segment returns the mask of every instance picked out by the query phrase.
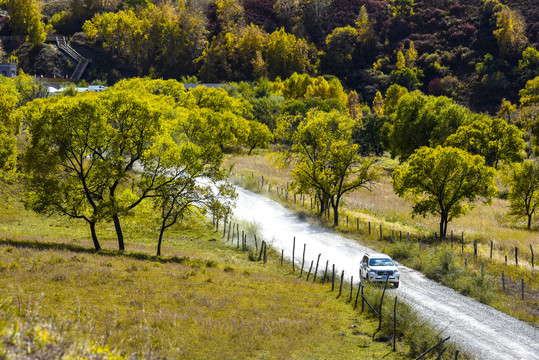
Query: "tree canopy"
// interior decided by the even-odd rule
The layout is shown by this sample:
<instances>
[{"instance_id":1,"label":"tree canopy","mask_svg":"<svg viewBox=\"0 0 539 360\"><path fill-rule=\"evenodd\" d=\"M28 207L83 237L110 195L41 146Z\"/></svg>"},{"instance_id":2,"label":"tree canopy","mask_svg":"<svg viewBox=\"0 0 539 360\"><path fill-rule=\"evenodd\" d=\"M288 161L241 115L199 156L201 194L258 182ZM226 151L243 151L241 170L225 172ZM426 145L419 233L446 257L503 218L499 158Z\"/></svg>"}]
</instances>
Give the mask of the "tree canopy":
<instances>
[{"instance_id":1,"label":"tree canopy","mask_svg":"<svg viewBox=\"0 0 539 360\"><path fill-rule=\"evenodd\" d=\"M425 216L429 214L440 216L440 222L439 229L441 238L446 238L447 226L450 221L466 213L479 199L488 204L496 193L494 184L495 170L485 165L484 159L478 155L470 155L466 151L456 148L439 146L435 148L422 147L415 151L410 157L407 165L394 171L392 177L393 187L397 195L409 199L413 205L413 214Z\"/></svg>"},{"instance_id":2,"label":"tree canopy","mask_svg":"<svg viewBox=\"0 0 539 360\"><path fill-rule=\"evenodd\" d=\"M95 230L96 222L110 219L114 222L120 250L125 248L120 219L144 201L151 199L174 198L173 209L181 199L183 206L209 205L215 206L215 200L233 194L223 187L222 195L216 196L209 188L212 182L223 180L223 175L219 168L222 158L222 153L217 143L199 134L193 135L186 132L193 120L190 109L182 107L172 96L154 93L157 88L163 90L163 82L146 80L146 84L135 90L128 89L133 83L125 82L114 88L103 92L36 100L28 104L21 110L27 123L31 139L25 158L25 166L28 176L27 204L30 208L43 213L55 213L85 220L89 223L95 248L100 248ZM206 122L205 132L217 133L216 123ZM206 186L196 183L202 177L211 183ZM176 93L173 89L182 90L170 85L165 91ZM143 89L155 89L150 94ZM162 231L167 227L165 220Z\"/></svg>"},{"instance_id":3,"label":"tree canopy","mask_svg":"<svg viewBox=\"0 0 539 360\"><path fill-rule=\"evenodd\" d=\"M459 127L456 133L452 134L447 138L446 145L462 148L472 154L484 156L487 165L497 168L499 161L510 163L523 160L524 141L522 132L515 125L511 125L501 118L492 118L485 115L481 115L469 125Z\"/></svg>"},{"instance_id":4,"label":"tree canopy","mask_svg":"<svg viewBox=\"0 0 539 360\"><path fill-rule=\"evenodd\" d=\"M514 164L509 173L508 180L510 188L509 194L510 208L510 214L518 218L526 217L527 221L527 229L531 228L533 216L539 207L539 163L537 160L533 161L528 160L520 164Z\"/></svg>"},{"instance_id":5,"label":"tree canopy","mask_svg":"<svg viewBox=\"0 0 539 360\"><path fill-rule=\"evenodd\" d=\"M293 167L292 174L293 181L291 185L293 189L316 196L320 205L320 215L324 214L330 205L333 209L335 226L339 225L339 206L343 196L350 191L363 187L369 189L369 185L377 181L379 175L373 159L360 157L359 145L353 143L352 134L357 123L352 119L334 110L328 113L315 110L311 110L297 125L297 130L291 134L292 145L289 152L285 153L281 159L281 165L286 165L291 158Z\"/></svg>"}]
</instances>

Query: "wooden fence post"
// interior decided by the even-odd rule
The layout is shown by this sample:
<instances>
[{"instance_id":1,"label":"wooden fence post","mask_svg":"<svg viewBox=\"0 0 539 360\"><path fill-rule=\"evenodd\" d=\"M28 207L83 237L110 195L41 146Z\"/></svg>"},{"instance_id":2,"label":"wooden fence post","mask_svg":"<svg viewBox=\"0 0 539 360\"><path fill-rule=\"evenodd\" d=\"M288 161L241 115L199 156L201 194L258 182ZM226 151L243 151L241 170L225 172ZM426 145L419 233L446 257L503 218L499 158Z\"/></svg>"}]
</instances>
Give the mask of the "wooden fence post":
<instances>
[{"instance_id":1,"label":"wooden fence post","mask_svg":"<svg viewBox=\"0 0 539 360\"><path fill-rule=\"evenodd\" d=\"M524 280L525 279L521 278L521 291L522 299L524 302Z\"/></svg>"},{"instance_id":2,"label":"wooden fence post","mask_svg":"<svg viewBox=\"0 0 539 360\"><path fill-rule=\"evenodd\" d=\"M236 231L237 239L237 248L239 248L239 223L237 226L237 233Z\"/></svg>"},{"instance_id":3,"label":"wooden fence post","mask_svg":"<svg viewBox=\"0 0 539 360\"><path fill-rule=\"evenodd\" d=\"M369 221L368 223L369 235L371 235L371 222Z\"/></svg>"},{"instance_id":4,"label":"wooden fence post","mask_svg":"<svg viewBox=\"0 0 539 360\"><path fill-rule=\"evenodd\" d=\"M360 282L358 286L358 288L355 299L354 310L357 308L357 305L360 292L362 286L363 286L361 282Z\"/></svg>"},{"instance_id":5,"label":"wooden fence post","mask_svg":"<svg viewBox=\"0 0 539 360\"><path fill-rule=\"evenodd\" d=\"M383 302L388 283L389 277L387 277L384 285L384 289L380 300L379 313L379 324L377 332L381 330L382 316L382 312ZM374 337L374 334L373 335Z\"/></svg>"},{"instance_id":6,"label":"wooden fence post","mask_svg":"<svg viewBox=\"0 0 539 360\"><path fill-rule=\"evenodd\" d=\"M361 307L361 313L363 313L364 309L364 286L362 283L361 288L361 296L362 300Z\"/></svg>"},{"instance_id":7,"label":"wooden fence post","mask_svg":"<svg viewBox=\"0 0 539 360\"><path fill-rule=\"evenodd\" d=\"M349 224L349 217L347 214L346 219L346 226L350 225Z\"/></svg>"},{"instance_id":8,"label":"wooden fence post","mask_svg":"<svg viewBox=\"0 0 539 360\"><path fill-rule=\"evenodd\" d=\"M474 250L474 258L477 258L477 239L475 239L473 244Z\"/></svg>"},{"instance_id":9,"label":"wooden fence post","mask_svg":"<svg viewBox=\"0 0 539 360\"><path fill-rule=\"evenodd\" d=\"M231 231L230 227L231 229L232 225L231 227L232 222L229 222L228 232L227 239L227 243L230 239Z\"/></svg>"},{"instance_id":10,"label":"wooden fence post","mask_svg":"<svg viewBox=\"0 0 539 360\"><path fill-rule=\"evenodd\" d=\"M344 270L342 270L341 278L340 282L340 286L339 293L337 297L338 299L341 296L342 292L342 288L344 277Z\"/></svg>"},{"instance_id":11,"label":"wooden fence post","mask_svg":"<svg viewBox=\"0 0 539 360\"><path fill-rule=\"evenodd\" d=\"M383 240L382 227L381 223L380 226L380 240Z\"/></svg>"},{"instance_id":12,"label":"wooden fence post","mask_svg":"<svg viewBox=\"0 0 539 360\"><path fill-rule=\"evenodd\" d=\"M223 233L222 238L224 238L226 234L226 231L227 223L225 219L223 226Z\"/></svg>"},{"instance_id":13,"label":"wooden fence post","mask_svg":"<svg viewBox=\"0 0 539 360\"><path fill-rule=\"evenodd\" d=\"M317 274L319 263L320 258L321 254L319 254L317 260L314 276L313 283L317 282L316 281Z\"/></svg>"},{"instance_id":14,"label":"wooden fence post","mask_svg":"<svg viewBox=\"0 0 539 360\"><path fill-rule=\"evenodd\" d=\"M353 293L353 276L351 276L350 290L350 294L349 301L350 302L352 301Z\"/></svg>"},{"instance_id":15,"label":"wooden fence post","mask_svg":"<svg viewBox=\"0 0 539 360\"><path fill-rule=\"evenodd\" d=\"M284 253L284 249L282 249L281 256L281 262L280 260L281 266L283 265Z\"/></svg>"},{"instance_id":16,"label":"wooden fence post","mask_svg":"<svg viewBox=\"0 0 539 360\"><path fill-rule=\"evenodd\" d=\"M505 279L504 272L502 269L502 286L504 293L506 288L505 283Z\"/></svg>"},{"instance_id":17,"label":"wooden fence post","mask_svg":"<svg viewBox=\"0 0 539 360\"><path fill-rule=\"evenodd\" d=\"M305 256L306 244L304 244L303 255L302 259L302 263L300 275L299 277L301 278L303 272L304 264Z\"/></svg>"},{"instance_id":18,"label":"wooden fence post","mask_svg":"<svg viewBox=\"0 0 539 360\"><path fill-rule=\"evenodd\" d=\"M518 265L518 247L515 247L515 263L517 267Z\"/></svg>"},{"instance_id":19,"label":"wooden fence post","mask_svg":"<svg viewBox=\"0 0 539 360\"><path fill-rule=\"evenodd\" d=\"M254 235L255 249L255 253L259 252L258 251L258 245L257 241L256 234ZM282 262L281 260L281 264L282 266Z\"/></svg>"},{"instance_id":20,"label":"wooden fence post","mask_svg":"<svg viewBox=\"0 0 539 360\"><path fill-rule=\"evenodd\" d=\"M264 243L264 254L263 261L265 265L267 262L267 245L265 241Z\"/></svg>"},{"instance_id":21,"label":"wooden fence post","mask_svg":"<svg viewBox=\"0 0 539 360\"><path fill-rule=\"evenodd\" d=\"M326 262L326 265L323 278L322 280L322 284L325 284L327 272L329 261L328 259Z\"/></svg>"},{"instance_id":22,"label":"wooden fence post","mask_svg":"<svg viewBox=\"0 0 539 360\"><path fill-rule=\"evenodd\" d=\"M464 248L464 234L462 231L461 236L461 253L463 256Z\"/></svg>"},{"instance_id":23,"label":"wooden fence post","mask_svg":"<svg viewBox=\"0 0 539 360\"><path fill-rule=\"evenodd\" d=\"M396 328L397 322L396 313L397 301L397 297L395 297L393 313L394 317L393 336L393 352L397 351L396 350Z\"/></svg>"},{"instance_id":24,"label":"wooden fence post","mask_svg":"<svg viewBox=\"0 0 539 360\"><path fill-rule=\"evenodd\" d=\"M309 279L312 269L313 265L313 261L311 261L311 263L308 274L306 280L308 283Z\"/></svg>"},{"instance_id":25,"label":"wooden fence post","mask_svg":"<svg viewBox=\"0 0 539 360\"><path fill-rule=\"evenodd\" d=\"M359 218L356 219L356 224L357 226L356 227L358 232L359 230Z\"/></svg>"},{"instance_id":26,"label":"wooden fence post","mask_svg":"<svg viewBox=\"0 0 539 360\"><path fill-rule=\"evenodd\" d=\"M335 277L335 264L333 264L332 279L332 284L331 291L334 291Z\"/></svg>"},{"instance_id":27,"label":"wooden fence post","mask_svg":"<svg viewBox=\"0 0 539 360\"><path fill-rule=\"evenodd\" d=\"M531 244L530 243L531 258L532 270L534 267L534 252Z\"/></svg>"},{"instance_id":28,"label":"wooden fence post","mask_svg":"<svg viewBox=\"0 0 539 360\"><path fill-rule=\"evenodd\" d=\"M493 255L493 240L491 240L490 245L490 258L492 261Z\"/></svg>"}]
</instances>

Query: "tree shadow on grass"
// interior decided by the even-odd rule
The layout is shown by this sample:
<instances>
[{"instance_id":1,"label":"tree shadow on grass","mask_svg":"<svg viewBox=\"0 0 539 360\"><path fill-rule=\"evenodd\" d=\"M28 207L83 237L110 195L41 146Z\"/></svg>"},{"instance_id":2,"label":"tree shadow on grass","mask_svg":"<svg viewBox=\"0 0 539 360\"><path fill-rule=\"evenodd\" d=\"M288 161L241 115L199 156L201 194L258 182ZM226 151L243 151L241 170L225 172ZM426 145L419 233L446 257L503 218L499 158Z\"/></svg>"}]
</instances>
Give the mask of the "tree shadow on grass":
<instances>
[{"instance_id":1,"label":"tree shadow on grass","mask_svg":"<svg viewBox=\"0 0 539 360\"><path fill-rule=\"evenodd\" d=\"M30 239L18 238L10 238L5 235L0 237L0 245L12 246L18 248L23 248L37 250L50 250L67 251L75 253L83 253L102 256L116 257L120 257L144 261L149 261L161 263L172 263L188 265L194 267L200 267L204 266L211 267L215 267L214 261L208 260L192 259L186 256L179 257L177 256L165 257L152 255L136 252L130 252L115 250L102 249L97 251L97 250L77 245L52 242L47 242Z\"/></svg>"}]
</instances>

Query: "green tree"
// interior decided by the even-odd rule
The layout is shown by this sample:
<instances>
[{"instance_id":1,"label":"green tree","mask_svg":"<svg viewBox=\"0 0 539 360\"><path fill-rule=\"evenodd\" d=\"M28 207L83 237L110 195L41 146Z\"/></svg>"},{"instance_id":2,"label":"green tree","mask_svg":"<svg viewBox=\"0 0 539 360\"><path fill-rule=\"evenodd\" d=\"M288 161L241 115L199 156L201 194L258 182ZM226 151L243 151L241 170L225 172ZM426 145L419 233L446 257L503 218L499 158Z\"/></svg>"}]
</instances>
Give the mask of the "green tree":
<instances>
[{"instance_id":1,"label":"green tree","mask_svg":"<svg viewBox=\"0 0 539 360\"><path fill-rule=\"evenodd\" d=\"M448 224L453 219L465 214L479 199L486 203L490 203L492 198L496 193L494 185L495 169L485 166L482 156L471 155L463 150L455 148L439 146L435 149L426 147L419 148L409 159L409 163L405 167L395 170L392 176L393 187L397 195L408 199L413 202L413 214L425 216L429 214L441 216L439 228L441 238L445 238Z\"/></svg>"},{"instance_id":2,"label":"green tree","mask_svg":"<svg viewBox=\"0 0 539 360\"><path fill-rule=\"evenodd\" d=\"M333 208L335 226L339 225L339 208L342 198L345 194L361 187L370 189L369 185L378 180L379 175L378 170L374 165L374 161L370 158L366 159L361 157L359 153L359 145L353 143L352 136L354 128L358 124L352 119L334 110L328 113L312 110L299 123L296 130L292 135L292 147L280 157L281 165L286 164L288 160L292 159L293 163L292 177L294 180L291 185L293 189L317 196L320 204L320 215L324 214L329 205Z\"/></svg>"},{"instance_id":3,"label":"green tree","mask_svg":"<svg viewBox=\"0 0 539 360\"><path fill-rule=\"evenodd\" d=\"M533 47L527 47L522 53L522 58L519 62L519 69L523 70L526 69L532 70L535 68L539 68L539 51L538 51Z\"/></svg>"},{"instance_id":4,"label":"green tree","mask_svg":"<svg viewBox=\"0 0 539 360\"><path fill-rule=\"evenodd\" d=\"M101 202L104 196L106 177L101 175L101 160L95 149L106 148L107 135L110 131L103 108L99 104L96 93L78 97L57 97L45 100L37 99L21 109L31 137L31 141L25 154L24 168L28 176L26 184L26 206L39 213L48 214L58 214L74 218L84 219L89 225L94 246L97 251L100 247L96 232L96 223L104 218L104 208Z\"/></svg>"},{"instance_id":5,"label":"green tree","mask_svg":"<svg viewBox=\"0 0 539 360\"><path fill-rule=\"evenodd\" d=\"M358 44L358 33L357 29L351 26L341 27L336 28L327 36L325 41L326 45L326 49L324 59L324 65L327 72L337 76L344 77L353 70L354 64L354 60L353 55Z\"/></svg>"},{"instance_id":6,"label":"green tree","mask_svg":"<svg viewBox=\"0 0 539 360\"><path fill-rule=\"evenodd\" d=\"M15 112L15 110L19 102L19 93L9 84L4 84L0 81L0 177L9 177L15 169L17 154L17 147L16 136L19 132L20 124L19 118Z\"/></svg>"},{"instance_id":7,"label":"green tree","mask_svg":"<svg viewBox=\"0 0 539 360\"><path fill-rule=\"evenodd\" d=\"M527 228L531 230L532 219L535 212L539 207L539 163L537 160L533 161L528 160L521 164L514 164L508 177L510 189L509 195L510 207L510 214L518 218L527 217Z\"/></svg>"},{"instance_id":8,"label":"green tree","mask_svg":"<svg viewBox=\"0 0 539 360\"><path fill-rule=\"evenodd\" d=\"M461 148L474 155L480 155L485 159L486 165L497 169L499 161L503 161L507 163L522 161L524 145L523 134L515 125L511 125L501 118L492 118L485 115L481 115L469 125L459 127L456 133L449 136L446 141L445 145Z\"/></svg>"},{"instance_id":9,"label":"green tree","mask_svg":"<svg viewBox=\"0 0 539 360\"><path fill-rule=\"evenodd\" d=\"M521 107L533 106L539 104L539 75L533 79L527 81L524 89L520 90L519 94L520 96L520 103Z\"/></svg>"},{"instance_id":10,"label":"green tree","mask_svg":"<svg viewBox=\"0 0 539 360\"><path fill-rule=\"evenodd\" d=\"M361 8L357 18L355 22L356 27L357 39L359 44L362 49L370 49L375 46L377 42L377 38L376 33L374 27L374 22L370 19L368 14L364 5Z\"/></svg>"},{"instance_id":11,"label":"green tree","mask_svg":"<svg viewBox=\"0 0 539 360\"><path fill-rule=\"evenodd\" d=\"M393 114L396 110L399 99L404 95L408 94L408 89L404 87L397 84L393 84L387 89L383 103L384 103L384 112L389 115L389 114Z\"/></svg>"},{"instance_id":12,"label":"green tree","mask_svg":"<svg viewBox=\"0 0 539 360\"><path fill-rule=\"evenodd\" d=\"M406 16L414 14L413 8L415 4L414 5L414 0L388 0L388 5L394 17L406 17Z\"/></svg>"},{"instance_id":13,"label":"green tree","mask_svg":"<svg viewBox=\"0 0 539 360\"><path fill-rule=\"evenodd\" d=\"M423 146L433 146L442 145L450 134L455 133L460 126L468 124L471 120L472 115L471 111L466 108L455 103L452 99L442 96L438 97L432 96L426 96L417 90L400 97L393 115L393 126L390 135L390 150L393 157L399 156L401 161L405 160L417 149Z\"/></svg>"},{"instance_id":14,"label":"green tree","mask_svg":"<svg viewBox=\"0 0 539 360\"><path fill-rule=\"evenodd\" d=\"M186 179L206 178L214 181L223 179L219 167L223 155L216 144L190 139L184 131L189 120L190 109L181 107L172 96L150 94L143 89L162 89L163 81L155 81L152 85L142 86L133 91L129 89L129 82L122 82L120 88L112 88L100 93L89 93L72 97L57 97L44 100L38 99L26 105L22 110L32 139L25 157L25 168L28 174L27 203L32 209L44 213L58 213L71 217L84 219L89 223L95 248L100 248L95 230L96 222L106 219L112 219L115 225L120 251L125 248L120 218L128 213L147 199L163 197L172 189L185 184ZM179 87L169 86L166 91L174 92ZM200 193L193 197L204 198ZM190 189L202 189L196 185Z\"/></svg>"},{"instance_id":15,"label":"green tree","mask_svg":"<svg viewBox=\"0 0 539 360\"><path fill-rule=\"evenodd\" d=\"M216 146L211 144L198 144L188 141L174 142L170 136L163 136L144 154L141 160L143 170L138 187L142 190L156 188L150 196L153 200L154 208L158 210L161 221L157 249L157 256L161 256L161 247L163 240L164 232L184 217L189 212L196 211L204 213L208 208L214 208L218 205L223 207L224 214L228 214L236 196L233 187L225 181L225 172L218 168L222 161L222 154Z\"/></svg>"},{"instance_id":16,"label":"green tree","mask_svg":"<svg viewBox=\"0 0 539 360\"><path fill-rule=\"evenodd\" d=\"M498 44L501 56L505 58L515 58L519 56L527 45L528 41L525 35L525 20L517 13L506 7L501 11L496 14L496 25L497 29L493 32L498 41Z\"/></svg>"},{"instance_id":17,"label":"green tree","mask_svg":"<svg viewBox=\"0 0 539 360\"><path fill-rule=\"evenodd\" d=\"M246 143L249 149L248 156L256 148L268 148L269 144L273 139L273 135L266 125L257 121L249 121L249 131L247 136Z\"/></svg>"},{"instance_id":18,"label":"green tree","mask_svg":"<svg viewBox=\"0 0 539 360\"><path fill-rule=\"evenodd\" d=\"M284 31L284 27L270 34L263 56L267 63L268 72L268 76L273 79L279 76L282 78L290 77L294 72L303 73L311 71L312 66L309 46L306 41Z\"/></svg>"},{"instance_id":19,"label":"green tree","mask_svg":"<svg viewBox=\"0 0 539 360\"><path fill-rule=\"evenodd\" d=\"M236 0L218 0L215 2L217 9L216 8L217 15L217 19L221 27L221 31L226 32L230 32L237 26L244 26L244 20L243 18L244 14L244 10L240 2Z\"/></svg>"},{"instance_id":20,"label":"green tree","mask_svg":"<svg viewBox=\"0 0 539 360\"><path fill-rule=\"evenodd\" d=\"M8 11L10 19L10 25L16 35L27 35L27 41L33 46L41 45L45 41L46 37L45 25L41 20L42 14L41 16L40 2L33 0L3 0L2 3L4 3Z\"/></svg>"}]
</instances>

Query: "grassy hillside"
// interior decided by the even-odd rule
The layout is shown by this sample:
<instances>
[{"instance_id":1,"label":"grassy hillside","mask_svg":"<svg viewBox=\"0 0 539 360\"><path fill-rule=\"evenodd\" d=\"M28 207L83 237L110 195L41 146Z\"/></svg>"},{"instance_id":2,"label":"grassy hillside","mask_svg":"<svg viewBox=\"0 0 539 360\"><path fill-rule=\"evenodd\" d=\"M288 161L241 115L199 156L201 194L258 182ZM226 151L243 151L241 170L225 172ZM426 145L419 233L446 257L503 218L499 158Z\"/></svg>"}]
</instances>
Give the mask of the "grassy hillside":
<instances>
[{"instance_id":1,"label":"grassy hillside","mask_svg":"<svg viewBox=\"0 0 539 360\"><path fill-rule=\"evenodd\" d=\"M177 227L167 234L167 245L162 258L153 257L156 231L150 226L137 229L134 224L143 224L142 218L132 218L126 252L118 253L106 226L100 226L104 250L97 253L90 249L91 243L84 224L53 217L44 218L24 210L16 198L3 192L0 222L3 234L0 238L0 358L121 358L248 359L291 359L324 358L328 359L375 358L404 359L402 353L392 353L386 344L372 342L372 333L377 329L377 321L359 313L325 286L304 281L280 265L278 257L270 257L267 264L249 261L245 253L224 245L213 230L203 222L194 220L188 225ZM409 347L399 343L398 347L403 353Z\"/></svg>"}]
</instances>

